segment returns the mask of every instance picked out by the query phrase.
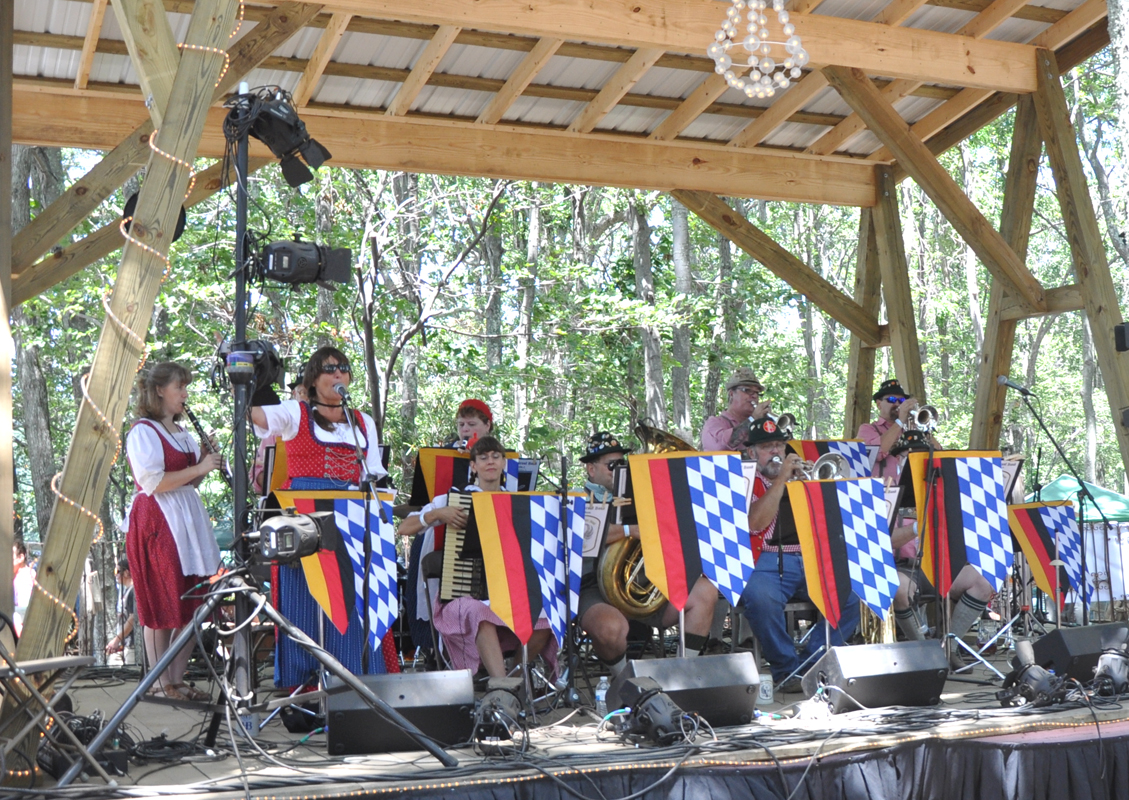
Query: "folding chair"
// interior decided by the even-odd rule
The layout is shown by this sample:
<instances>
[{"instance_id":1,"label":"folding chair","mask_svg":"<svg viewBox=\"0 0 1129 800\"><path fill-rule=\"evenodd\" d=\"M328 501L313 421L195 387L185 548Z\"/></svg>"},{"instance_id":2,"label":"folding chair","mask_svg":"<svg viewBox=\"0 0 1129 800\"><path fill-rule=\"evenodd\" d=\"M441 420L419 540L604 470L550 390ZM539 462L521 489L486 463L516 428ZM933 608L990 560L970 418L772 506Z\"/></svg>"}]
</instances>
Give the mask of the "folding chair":
<instances>
[{"instance_id":1,"label":"folding chair","mask_svg":"<svg viewBox=\"0 0 1129 800\"><path fill-rule=\"evenodd\" d=\"M37 728L46 736L50 736L52 727L61 733L98 775L110 785L117 785L115 780L109 775L65 722L59 716L56 708L83 670L95 663L93 656L66 656L17 662L5 647L0 647L0 687L6 697L19 701L14 709L5 709L10 714L0 724L0 729L6 733L17 723L19 717L27 715L26 723L14 734L0 739L3 762L0 766L0 774L6 768L8 756L21 744L32 730ZM0 632L6 624L18 641L11 619L0 612ZM62 682L49 700L43 694L61 678Z\"/></svg>"}]
</instances>

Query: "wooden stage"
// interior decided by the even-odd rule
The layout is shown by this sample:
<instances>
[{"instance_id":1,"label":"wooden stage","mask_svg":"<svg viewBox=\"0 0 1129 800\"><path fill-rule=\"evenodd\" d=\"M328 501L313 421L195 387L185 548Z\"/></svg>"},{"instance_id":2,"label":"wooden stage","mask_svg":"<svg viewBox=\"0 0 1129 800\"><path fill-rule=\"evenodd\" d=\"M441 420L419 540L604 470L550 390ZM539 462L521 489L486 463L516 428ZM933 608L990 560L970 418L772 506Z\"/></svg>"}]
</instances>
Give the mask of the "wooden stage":
<instances>
[{"instance_id":1,"label":"wooden stage","mask_svg":"<svg viewBox=\"0 0 1129 800\"><path fill-rule=\"evenodd\" d=\"M69 790L98 795L304 798L376 795L467 797L577 797L612 800L633 795L649 797L906 797L1124 797L1129 780L1129 710L1110 698L1043 709L1002 708L994 696L1000 685L982 685L949 679L940 707L862 711L829 716L823 707L798 695L777 696L754 725L716 730L716 740L703 730L693 746L637 747L623 744L606 732L599 735L593 713L564 708L541 715L541 727L531 732L526 754L486 757L469 749L452 750L460 766L446 770L424 752L329 758L324 732L307 737L289 733L277 719L263 729L253 745L240 738L237 756L228 727L222 725L214 748L187 748L186 758L170 763L131 764L116 791L94 778ZM125 731L139 742L162 736L181 742L202 742L212 715L207 709L143 701L127 720ZM72 691L76 714L113 716L137 681L108 671L79 682ZM992 660L1006 674L1005 653ZM989 678L987 669L976 667L973 678ZM50 780L44 779L45 794L54 797Z\"/></svg>"}]
</instances>

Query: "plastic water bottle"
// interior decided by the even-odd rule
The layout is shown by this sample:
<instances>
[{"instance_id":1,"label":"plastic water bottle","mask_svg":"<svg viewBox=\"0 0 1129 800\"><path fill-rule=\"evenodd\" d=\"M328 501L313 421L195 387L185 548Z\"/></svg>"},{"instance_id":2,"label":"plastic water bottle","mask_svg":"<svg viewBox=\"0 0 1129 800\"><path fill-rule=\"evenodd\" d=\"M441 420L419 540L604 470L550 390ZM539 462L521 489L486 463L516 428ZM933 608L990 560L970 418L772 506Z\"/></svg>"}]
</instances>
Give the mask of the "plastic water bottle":
<instances>
[{"instance_id":1,"label":"plastic water bottle","mask_svg":"<svg viewBox=\"0 0 1129 800\"><path fill-rule=\"evenodd\" d=\"M597 685L595 691L596 710L598 715L602 718L607 716L608 712L607 703L607 695L610 685L607 676L601 676L600 680Z\"/></svg>"}]
</instances>

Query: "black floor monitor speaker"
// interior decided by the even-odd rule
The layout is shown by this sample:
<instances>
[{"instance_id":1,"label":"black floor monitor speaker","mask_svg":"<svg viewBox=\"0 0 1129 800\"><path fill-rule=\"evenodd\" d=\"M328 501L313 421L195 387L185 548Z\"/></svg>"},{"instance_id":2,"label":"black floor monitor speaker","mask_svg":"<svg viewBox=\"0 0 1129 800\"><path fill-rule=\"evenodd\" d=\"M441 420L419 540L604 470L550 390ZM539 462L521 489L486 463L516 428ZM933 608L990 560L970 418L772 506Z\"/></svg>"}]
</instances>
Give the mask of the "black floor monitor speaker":
<instances>
[{"instance_id":1,"label":"black floor monitor speaker","mask_svg":"<svg viewBox=\"0 0 1129 800\"><path fill-rule=\"evenodd\" d=\"M446 745L456 745L467 741L472 733L474 705L473 679L469 670L358 676L369 689L430 737ZM418 745L399 729L373 709L355 692L332 676L327 683L327 723L328 753L334 755L367 754L420 749Z\"/></svg>"},{"instance_id":2,"label":"black floor monitor speaker","mask_svg":"<svg viewBox=\"0 0 1129 800\"><path fill-rule=\"evenodd\" d=\"M925 706L939 704L948 672L948 662L943 648L938 641L915 641L899 643L832 647L802 678L802 687L807 696L813 696L821 686L833 713L897 705L908 706Z\"/></svg>"},{"instance_id":3,"label":"black floor monitor speaker","mask_svg":"<svg viewBox=\"0 0 1129 800\"><path fill-rule=\"evenodd\" d=\"M1126 628L1127 622L1112 623L1071 628L1059 628L1033 642L1035 663L1054 672L1057 676L1073 678L1085 684L1094 678L1094 671L1102 651L1102 636L1104 632Z\"/></svg>"},{"instance_id":4,"label":"black floor monitor speaker","mask_svg":"<svg viewBox=\"0 0 1129 800\"><path fill-rule=\"evenodd\" d=\"M607 700L609 710L621 707L619 689L628 677L652 677L677 706L686 712L696 712L714 727L749 724L753 718L760 680L754 657L751 652L682 658L637 659L628 661L627 665L610 687Z\"/></svg>"}]
</instances>

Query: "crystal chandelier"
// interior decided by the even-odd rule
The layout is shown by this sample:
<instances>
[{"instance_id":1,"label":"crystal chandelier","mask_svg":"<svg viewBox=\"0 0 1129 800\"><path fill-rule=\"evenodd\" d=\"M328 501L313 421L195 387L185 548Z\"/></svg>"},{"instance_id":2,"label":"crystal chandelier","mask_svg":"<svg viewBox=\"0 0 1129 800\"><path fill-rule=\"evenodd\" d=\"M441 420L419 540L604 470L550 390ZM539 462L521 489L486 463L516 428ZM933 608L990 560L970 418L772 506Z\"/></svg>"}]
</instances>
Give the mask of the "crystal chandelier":
<instances>
[{"instance_id":1,"label":"crystal chandelier","mask_svg":"<svg viewBox=\"0 0 1129 800\"><path fill-rule=\"evenodd\" d=\"M715 40L706 50L715 63L715 71L724 77L729 86L744 92L749 99L771 97L779 90L787 89L792 81L801 77L801 68L809 62L809 56L789 19L789 13L784 7L785 0L770 0L786 40L782 42L770 40L767 12L768 0L731 0L726 19L715 35ZM728 51L739 43L749 54L746 62L751 71L748 77L741 76L741 65L736 65ZM786 55L780 62L773 58L773 45L782 47ZM742 21L742 12L747 12L747 23L743 40L737 33Z\"/></svg>"}]
</instances>

